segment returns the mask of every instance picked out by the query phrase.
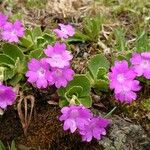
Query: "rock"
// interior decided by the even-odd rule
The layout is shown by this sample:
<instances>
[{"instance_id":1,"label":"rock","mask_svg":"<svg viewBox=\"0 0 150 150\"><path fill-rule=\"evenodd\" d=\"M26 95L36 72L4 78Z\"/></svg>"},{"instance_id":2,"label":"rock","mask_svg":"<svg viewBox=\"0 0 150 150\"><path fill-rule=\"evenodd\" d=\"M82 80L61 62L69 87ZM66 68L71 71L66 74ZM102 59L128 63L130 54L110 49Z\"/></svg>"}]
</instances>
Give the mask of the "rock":
<instances>
[{"instance_id":1,"label":"rock","mask_svg":"<svg viewBox=\"0 0 150 150\"><path fill-rule=\"evenodd\" d=\"M150 150L150 136L149 138L146 132L142 127L141 125L137 125L133 123L129 122L128 122L122 118L118 117L120 116L116 116L114 117L113 117L111 126L110 127L110 131L107 136L108 137L104 137L100 142L99 140L99 144L103 146L104 148L104 150Z\"/></svg>"}]
</instances>

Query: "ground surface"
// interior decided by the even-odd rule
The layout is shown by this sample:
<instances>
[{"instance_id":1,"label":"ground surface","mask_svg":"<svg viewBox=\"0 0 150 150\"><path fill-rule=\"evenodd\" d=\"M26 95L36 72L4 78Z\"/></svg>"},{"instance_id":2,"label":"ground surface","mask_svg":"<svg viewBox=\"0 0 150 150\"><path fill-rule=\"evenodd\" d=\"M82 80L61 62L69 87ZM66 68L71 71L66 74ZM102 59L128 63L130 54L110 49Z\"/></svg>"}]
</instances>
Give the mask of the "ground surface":
<instances>
[{"instance_id":1,"label":"ground surface","mask_svg":"<svg viewBox=\"0 0 150 150\"><path fill-rule=\"evenodd\" d=\"M31 123L26 136L24 134L16 109L10 107L0 119L0 138L6 145L14 139L19 150L24 147L37 150L40 148L42 150L106 150L150 150L150 111L143 108L143 101L150 99L150 87L144 86L142 90L138 96L138 100L130 106L124 105L123 106L116 103L111 93L100 95L102 96L95 95L95 93L91 93L93 100L93 112L97 114L104 115L110 111L115 105L117 108L110 118L113 120L111 125L108 129L108 134L100 141L93 141L90 143L85 143L81 142L81 138L76 134L69 134L69 132L63 132L62 126L58 119L61 111L57 105L58 97L50 94L55 92L55 90L51 92L47 91L38 91L33 89L32 93L35 97L36 101L36 105L35 105ZM149 0L140 1L138 0L120 2L116 0L103 1L95 2L91 0L67 0L58 1L56 0L49 1L44 0L43 2L36 0L27 1L21 0L10 1L4 0L0 7L0 9L4 11L8 14L13 14L15 18L20 17L29 28L40 26L42 29L47 28L53 29L60 22L73 24L76 28L81 29L83 28L83 18L86 16L94 17L98 14L102 14L104 21L103 28L100 34L98 42L82 43L73 44L72 52L74 56L73 64L74 70L78 73L83 73L86 67L87 61L92 55L102 52L109 58L118 53L116 50L119 46L117 42L117 38L114 37L113 33L116 28L121 27L125 30L125 39L127 44L126 49L134 49L137 33L140 29L145 29L146 33L150 36L150 26L149 22L150 14L150 5ZM54 105L49 105L47 101L55 99ZM100 39L104 44L98 44ZM119 53L124 53L124 51Z\"/></svg>"}]
</instances>

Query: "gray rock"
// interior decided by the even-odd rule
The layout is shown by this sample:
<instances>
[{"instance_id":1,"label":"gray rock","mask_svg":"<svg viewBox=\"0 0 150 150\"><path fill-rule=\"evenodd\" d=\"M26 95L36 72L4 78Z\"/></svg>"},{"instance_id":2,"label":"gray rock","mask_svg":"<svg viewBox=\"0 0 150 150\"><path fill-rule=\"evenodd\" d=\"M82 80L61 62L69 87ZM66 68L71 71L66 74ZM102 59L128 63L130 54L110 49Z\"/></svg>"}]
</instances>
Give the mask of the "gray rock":
<instances>
[{"instance_id":1,"label":"gray rock","mask_svg":"<svg viewBox=\"0 0 150 150\"><path fill-rule=\"evenodd\" d=\"M104 150L150 150L150 138L146 132L142 127L141 125L137 125L131 122L127 121L122 118L118 117L120 116L114 116L116 117L112 117L112 123L110 127L109 132L107 135L107 137L104 137L100 142L99 140L99 144L103 146L104 148Z\"/></svg>"}]
</instances>

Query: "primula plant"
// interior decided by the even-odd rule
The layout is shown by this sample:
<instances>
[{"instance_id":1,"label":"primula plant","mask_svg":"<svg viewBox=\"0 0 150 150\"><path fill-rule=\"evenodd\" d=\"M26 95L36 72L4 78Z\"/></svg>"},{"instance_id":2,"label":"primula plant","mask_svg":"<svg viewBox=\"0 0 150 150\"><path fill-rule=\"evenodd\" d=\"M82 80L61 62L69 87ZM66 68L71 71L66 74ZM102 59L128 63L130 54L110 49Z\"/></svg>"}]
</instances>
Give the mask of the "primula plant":
<instances>
[{"instance_id":1,"label":"primula plant","mask_svg":"<svg viewBox=\"0 0 150 150\"><path fill-rule=\"evenodd\" d=\"M140 90L140 88L139 81L135 80L136 74L133 70L133 69L128 67L128 62L124 60L125 61L116 61L114 66L111 68L111 72L109 73L110 85L110 89L114 89L114 91L116 99L120 101L121 102L131 103L134 100L136 100L137 96L135 92Z\"/></svg>"},{"instance_id":2,"label":"primula plant","mask_svg":"<svg viewBox=\"0 0 150 150\"><path fill-rule=\"evenodd\" d=\"M97 94L100 94L102 92L107 92L108 90L108 86L109 82L108 77L108 71L110 64L106 57L104 55L100 54L93 56L88 62L87 72L86 75L88 78L90 82L92 87Z\"/></svg>"},{"instance_id":3,"label":"primula plant","mask_svg":"<svg viewBox=\"0 0 150 150\"><path fill-rule=\"evenodd\" d=\"M92 139L93 138L97 138L95 139L100 140L103 135L106 135L106 131L105 128L110 124L110 120L101 118L99 117L94 117L91 111L83 106L72 106L68 107L63 107L61 110L62 114L59 119L60 121L64 121L63 129L66 130L70 129L71 133L75 132L77 129L83 140L84 141L90 142Z\"/></svg>"},{"instance_id":4,"label":"primula plant","mask_svg":"<svg viewBox=\"0 0 150 150\"><path fill-rule=\"evenodd\" d=\"M110 88L110 89L114 89L114 91L116 99L120 101L120 102L131 103L132 101L137 99L137 94L135 93L141 89L140 83L141 79L138 80L138 77L144 77L147 79L149 79L150 69L149 70L150 64L150 56L149 58L150 52L144 52L142 53L133 53L133 54L130 60L131 64L131 66L129 66L127 61L125 60L120 61L116 61L114 66L111 68L111 72L109 72ZM144 80L141 81L145 81L145 78Z\"/></svg>"},{"instance_id":5,"label":"primula plant","mask_svg":"<svg viewBox=\"0 0 150 150\"><path fill-rule=\"evenodd\" d=\"M0 108L7 109L5 108L9 105L12 105L14 102L16 98L16 94L12 87L6 86L1 83L0 84Z\"/></svg>"},{"instance_id":6,"label":"primula plant","mask_svg":"<svg viewBox=\"0 0 150 150\"><path fill-rule=\"evenodd\" d=\"M118 50L117 57L109 60L109 56L99 51L93 56L88 55L86 59L87 63L85 70L81 73L73 68L75 53L71 48L78 49L77 43L94 44L99 41L101 41L100 32L104 32L103 21L103 17L85 18L83 30L77 30L69 23L66 24L60 23L53 29L37 27L27 28L25 23L17 19L12 21L10 16L0 13L0 110L5 111L11 106L18 110L18 114L25 134L27 137L27 130L31 121L32 115L34 112L34 108L38 102L36 101L36 97L39 97L40 93L46 93L45 91L49 92L49 89L54 89L50 97L51 102L55 96L57 100L53 104L59 105L61 114L58 117L64 131L68 131L72 133L76 133L81 136L82 141L91 142L92 139L101 140L107 133L108 126L111 126L112 121L108 117L116 108L112 109L108 114L98 113L93 110L95 102L93 97L96 95L99 99L97 101L103 105L98 105L97 106L101 108L101 106L107 111L108 109L103 104L101 97L105 95L112 97L121 105L124 104L127 106L132 105L132 103L138 101L139 93L142 88L143 84L150 85L150 52L138 51L129 51L128 45L125 39L125 32L120 27L113 32L116 41L115 46ZM141 106L149 109L149 99L146 98L146 103ZM121 55L123 51L126 51L125 55ZM110 104L115 103L108 99ZM107 34L105 32L105 38L108 39ZM98 49L98 44L93 48ZM38 91L37 95L33 92Z\"/></svg>"}]
</instances>

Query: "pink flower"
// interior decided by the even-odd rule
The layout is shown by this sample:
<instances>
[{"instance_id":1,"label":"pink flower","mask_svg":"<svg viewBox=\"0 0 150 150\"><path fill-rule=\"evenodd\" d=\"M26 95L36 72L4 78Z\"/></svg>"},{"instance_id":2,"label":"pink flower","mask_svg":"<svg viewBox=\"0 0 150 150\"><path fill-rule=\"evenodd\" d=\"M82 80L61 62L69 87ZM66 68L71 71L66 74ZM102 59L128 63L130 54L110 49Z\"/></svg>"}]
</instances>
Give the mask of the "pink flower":
<instances>
[{"instance_id":1,"label":"pink flower","mask_svg":"<svg viewBox=\"0 0 150 150\"><path fill-rule=\"evenodd\" d=\"M115 91L115 95L116 99L123 103L123 102L127 103L131 103L134 99L135 101L137 97L137 94L135 92L140 90L141 88L139 85L139 81L135 80L129 80L131 81L126 81L122 86L120 90L121 91Z\"/></svg>"},{"instance_id":2,"label":"pink flower","mask_svg":"<svg viewBox=\"0 0 150 150\"><path fill-rule=\"evenodd\" d=\"M49 70L49 64L48 64L43 60L45 59L41 59L40 61L33 58L28 64L28 67L29 71L27 71L26 76L27 78L28 76L28 82L33 83L35 83L38 88L46 88L50 82L51 84L53 83L53 79L50 71Z\"/></svg>"},{"instance_id":3,"label":"pink flower","mask_svg":"<svg viewBox=\"0 0 150 150\"><path fill-rule=\"evenodd\" d=\"M128 67L128 62L124 60L125 61L116 61L114 66L111 68L111 72L109 73L110 87L112 89L114 89L116 99L120 101L121 102L131 103L132 101L136 99L136 95L135 91L139 91L140 90L139 81L133 79L137 76L136 75L132 69Z\"/></svg>"},{"instance_id":4,"label":"pink flower","mask_svg":"<svg viewBox=\"0 0 150 150\"><path fill-rule=\"evenodd\" d=\"M16 93L14 92L12 87L7 86L3 85L0 83L0 107L4 109L9 105L12 105L14 102L16 98Z\"/></svg>"},{"instance_id":5,"label":"pink flower","mask_svg":"<svg viewBox=\"0 0 150 150\"><path fill-rule=\"evenodd\" d=\"M0 28L1 30L6 23L7 21L7 16L6 16L2 13L0 11Z\"/></svg>"},{"instance_id":6,"label":"pink flower","mask_svg":"<svg viewBox=\"0 0 150 150\"><path fill-rule=\"evenodd\" d=\"M17 20L18 21L16 21L13 23L7 22L3 27L3 29L1 35L3 40L10 42L16 42L16 44L19 40L19 38L24 36L24 30L25 30L21 22Z\"/></svg>"},{"instance_id":7,"label":"pink flower","mask_svg":"<svg viewBox=\"0 0 150 150\"><path fill-rule=\"evenodd\" d=\"M110 124L110 120L97 117L93 117L93 118L89 120L88 124L84 124L84 128L80 129L79 132L82 136L82 140L85 141L89 142L91 141L93 137L97 139L98 140L100 140L103 135L106 135L106 131L105 128Z\"/></svg>"},{"instance_id":8,"label":"pink flower","mask_svg":"<svg viewBox=\"0 0 150 150\"><path fill-rule=\"evenodd\" d=\"M89 142L93 139L91 138L97 138L95 139L100 140L103 135L106 135L106 130L105 128L110 124L110 120L101 118L99 117L93 117L93 115L91 111L83 106L66 106L68 107L63 107L61 110L62 114L59 119L60 121L64 121L63 129L66 131L66 130L70 129L71 133L73 133L77 130L80 134L82 136L82 140L85 141Z\"/></svg>"},{"instance_id":9,"label":"pink flower","mask_svg":"<svg viewBox=\"0 0 150 150\"><path fill-rule=\"evenodd\" d=\"M60 121L64 121L63 129L66 130L70 129L71 133L73 133L77 130L75 129L80 129L84 128L84 125L87 124L88 124L88 120L92 117L91 111L88 109L82 106L70 106L66 107L63 107L61 110L62 114L59 119Z\"/></svg>"},{"instance_id":10,"label":"pink flower","mask_svg":"<svg viewBox=\"0 0 150 150\"><path fill-rule=\"evenodd\" d=\"M69 36L73 36L75 33L75 29L70 25L59 24L60 29L55 29L53 30L57 35L59 38L63 38L67 39Z\"/></svg>"},{"instance_id":11,"label":"pink flower","mask_svg":"<svg viewBox=\"0 0 150 150\"><path fill-rule=\"evenodd\" d=\"M137 75L138 76L142 76L142 74L145 78L150 79L150 52L144 52L140 54L136 53L133 54L131 60L130 60L133 66L133 69Z\"/></svg>"},{"instance_id":12,"label":"pink flower","mask_svg":"<svg viewBox=\"0 0 150 150\"><path fill-rule=\"evenodd\" d=\"M70 52L66 50L66 46L67 45L63 44L57 42L54 46L53 48L51 45L48 45L47 49L44 50L45 53L49 58L46 59L47 63L49 63L51 67L54 67L63 68L70 65L70 62L69 62L73 57Z\"/></svg>"},{"instance_id":13,"label":"pink flower","mask_svg":"<svg viewBox=\"0 0 150 150\"><path fill-rule=\"evenodd\" d=\"M145 52L141 53L141 56L146 59L150 59L150 52Z\"/></svg>"},{"instance_id":14,"label":"pink flower","mask_svg":"<svg viewBox=\"0 0 150 150\"><path fill-rule=\"evenodd\" d=\"M58 88L62 87L66 87L69 80L70 81L73 79L74 71L68 67L63 67L65 68L60 69L62 68L52 68L51 71L52 71L51 74L52 72L53 81L56 87Z\"/></svg>"}]
</instances>

